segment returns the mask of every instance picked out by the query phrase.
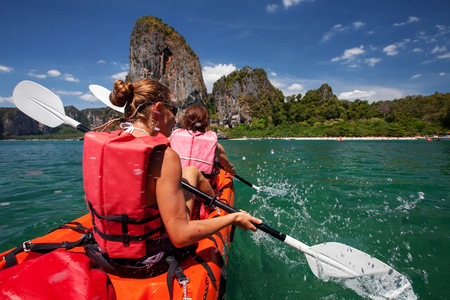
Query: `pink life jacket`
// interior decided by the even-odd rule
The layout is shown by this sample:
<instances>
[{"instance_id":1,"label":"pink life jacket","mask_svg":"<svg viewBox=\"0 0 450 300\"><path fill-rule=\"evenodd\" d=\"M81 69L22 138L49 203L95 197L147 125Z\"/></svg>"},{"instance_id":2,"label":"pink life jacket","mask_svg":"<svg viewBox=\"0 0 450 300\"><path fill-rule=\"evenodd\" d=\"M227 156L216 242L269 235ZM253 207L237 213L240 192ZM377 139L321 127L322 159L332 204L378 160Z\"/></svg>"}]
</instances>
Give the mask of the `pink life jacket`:
<instances>
[{"instance_id":1,"label":"pink life jacket","mask_svg":"<svg viewBox=\"0 0 450 300\"><path fill-rule=\"evenodd\" d=\"M181 129L177 129L171 134L170 141L170 147L178 153L180 157L182 166L183 168L187 166L196 166L198 169L206 174L212 174L213 172L214 161L217 144L217 136L215 132L211 131L203 132Z\"/></svg>"},{"instance_id":2,"label":"pink life jacket","mask_svg":"<svg viewBox=\"0 0 450 300\"><path fill-rule=\"evenodd\" d=\"M140 258L146 256L146 239L159 237L165 230L158 209L147 206L145 193L148 167L150 154L155 147L162 145L166 147L169 143L166 137L161 134L155 137L135 137L130 134L119 131L111 132L92 132L86 133L84 140L83 167L83 174L86 199L91 215L94 232L94 237L100 248L112 258Z\"/></svg>"}]
</instances>

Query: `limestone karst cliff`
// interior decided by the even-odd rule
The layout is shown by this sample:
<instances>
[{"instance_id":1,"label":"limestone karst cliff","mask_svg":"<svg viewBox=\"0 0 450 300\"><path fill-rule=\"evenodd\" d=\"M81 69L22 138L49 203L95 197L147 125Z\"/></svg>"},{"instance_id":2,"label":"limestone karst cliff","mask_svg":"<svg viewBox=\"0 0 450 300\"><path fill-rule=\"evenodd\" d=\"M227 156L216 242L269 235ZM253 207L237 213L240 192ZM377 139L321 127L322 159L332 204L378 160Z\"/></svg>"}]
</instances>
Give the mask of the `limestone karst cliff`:
<instances>
[{"instance_id":1,"label":"limestone karst cliff","mask_svg":"<svg viewBox=\"0 0 450 300\"><path fill-rule=\"evenodd\" d=\"M228 75L221 78L214 84L212 96L214 100L219 120L219 125L230 127L238 126L240 124L252 124L253 118L272 118L273 108L281 104L284 98L282 92L273 86L268 79L267 74L263 69L253 69L247 65L241 70L237 70Z\"/></svg>"},{"instance_id":2,"label":"limestone karst cliff","mask_svg":"<svg viewBox=\"0 0 450 300\"><path fill-rule=\"evenodd\" d=\"M156 17L148 16L140 18L136 21L131 35L130 46L130 70L127 79L133 81L146 78L158 80L169 87L182 109L194 104L199 104L204 105L207 94L206 86L203 79L201 66L198 56L190 47L186 41L179 33Z\"/></svg>"}]
</instances>

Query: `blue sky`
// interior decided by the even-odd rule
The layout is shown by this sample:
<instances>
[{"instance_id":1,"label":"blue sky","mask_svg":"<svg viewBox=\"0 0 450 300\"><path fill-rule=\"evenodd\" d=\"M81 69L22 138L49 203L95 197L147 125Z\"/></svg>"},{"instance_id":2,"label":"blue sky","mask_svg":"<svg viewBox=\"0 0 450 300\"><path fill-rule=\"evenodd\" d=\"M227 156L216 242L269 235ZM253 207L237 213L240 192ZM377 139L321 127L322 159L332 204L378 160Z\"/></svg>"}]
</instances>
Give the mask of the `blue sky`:
<instances>
[{"instance_id":1,"label":"blue sky","mask_svg":"<svg viewBox=\"0 0 450 300\"><path fill-rule=\"evenodd\" d=\"M135 21L142 16L156 16L179 32L198 55L202 66L204 79L209 93L218 78L244 66L265 69L272 84L282 90L285 96L319 88L321 84L328 83L340 99L362 99L370 101L391 100L408 95L430 95L436 92L445 93L450 92L450 0L281 0L173 1L131 0L127 1L85 0L77 1L20 0L16 1L3 1L0 7L0 106L12 106L12 91L21 80L31 80L43 85L58 94L65 105L73 105L80 109L105 106L89 92L88 86L94 83L111 89L114 79L124 79L129 69L129 40Z\"/></svg>"}]
</instances>

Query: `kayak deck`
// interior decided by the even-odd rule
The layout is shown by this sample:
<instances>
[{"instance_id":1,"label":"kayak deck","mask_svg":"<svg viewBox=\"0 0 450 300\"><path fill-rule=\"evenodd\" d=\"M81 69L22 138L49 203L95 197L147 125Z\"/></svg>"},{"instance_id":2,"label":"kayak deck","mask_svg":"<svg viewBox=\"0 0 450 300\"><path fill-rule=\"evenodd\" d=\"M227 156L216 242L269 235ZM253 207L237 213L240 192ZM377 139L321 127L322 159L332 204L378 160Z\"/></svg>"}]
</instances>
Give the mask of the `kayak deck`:
<instances>
[{"instance_id":1,"label":"kayak deck","mask_svg":"<svg viewBox=\"0 0 450 300\"><path fill-rule=\"evenodd\" d=\"M221 281L225 279L221 276L221 268L226 262L231 233L231 225L213 235L211 239L207 238L199 242L195 252L204 260L212 271L213 276L209 276L204 266L192 257L188 256L180 265L185 275L189 278L189 282L186 287L187 297L193 299L216 299L220 296L219 289ZM158 276L143 279L125 278L108 274L109 277L114 287L117 299L170 299L166 278L168 273L164 273ZM33 239L30 243L52 243L65 241L74 242L80 239L82 234L73 230L65 228L60 228L44 236ZM219 200L230 205L234 205L234 185L232 176L221 171L217 181L217 189L221 192ZM185 295L183 287L175 278L172 281L173 299L183 299ZM16 255L17 264L19 264L45 254L31 252L22 252ZM87 214L73 221L77 222L88 228L92 227L90 216L91 215ZM223 209L216 208L210 213L208 218L212 218L227 214ZM0 254L0 271L5 268L6 261L2 258L11 251L7 251L4 253ZM68 251L84 253L84 247L77 247Z\"/></svg>"}]
</instances>

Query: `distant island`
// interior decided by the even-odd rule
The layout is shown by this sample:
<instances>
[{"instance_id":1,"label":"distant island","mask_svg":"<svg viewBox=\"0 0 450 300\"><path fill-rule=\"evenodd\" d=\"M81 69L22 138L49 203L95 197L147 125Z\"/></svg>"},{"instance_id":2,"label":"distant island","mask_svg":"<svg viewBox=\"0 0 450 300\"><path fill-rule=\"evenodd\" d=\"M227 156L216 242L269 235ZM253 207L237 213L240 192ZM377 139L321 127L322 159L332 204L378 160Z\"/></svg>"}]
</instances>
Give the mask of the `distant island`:
<instances>
[{"instance_id":1,"label":"distant island","mask_svg":"<svg viewBox=\"0 0 450 300\"><path fill-rule=\"evenodd\" d=\"M297 95L290 96L277 103L271 102L270 106L262 101L253 103L253 109L260 114L256 117L252 117L251 124L241 124L234 126L227 124L220 124L216 108L213 104L210 95L207 105L211 118L211 129L219 133L220 138L306 138L310 137L325 138L361 138L374 137L380 139L387 137L444 137L450 134L450 93L438 93L428 96L410 96L399 99L369 103L365 100L339 100L333 96L329 100L323 95L330 95L331 89L328 85L324 84L319 89L307 92L305 96ZM33 120L15 108L0 108L0 139L79 139L83 137L83 133L64 125L54 128L50 128ZM66 114L88 127L94 128L120 115L109 108L103 108L79 110L72 106L65 107Z\"/></svg>"}]
</instances>

